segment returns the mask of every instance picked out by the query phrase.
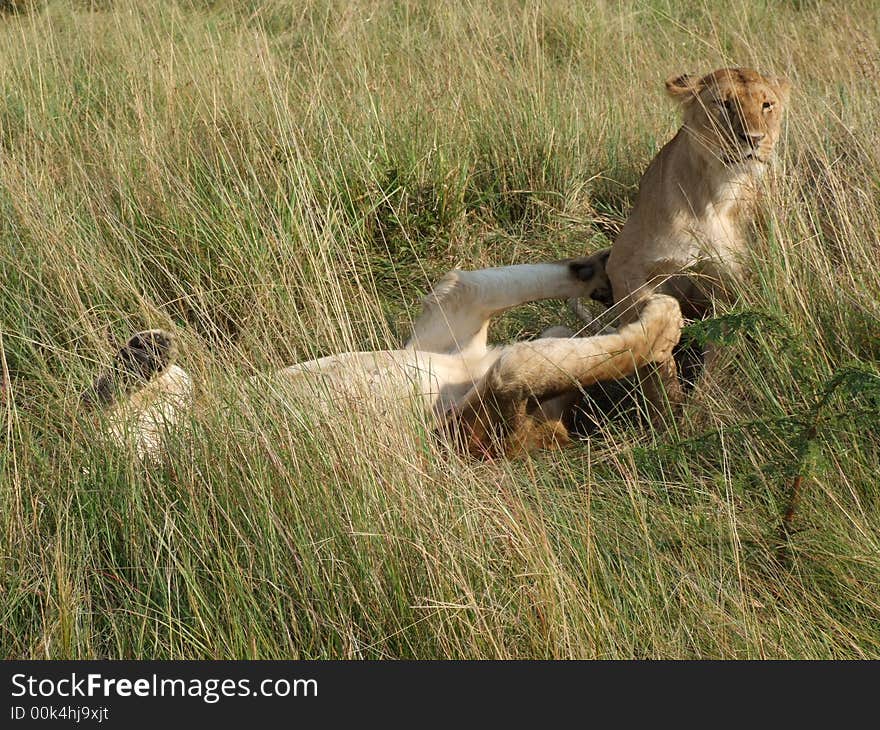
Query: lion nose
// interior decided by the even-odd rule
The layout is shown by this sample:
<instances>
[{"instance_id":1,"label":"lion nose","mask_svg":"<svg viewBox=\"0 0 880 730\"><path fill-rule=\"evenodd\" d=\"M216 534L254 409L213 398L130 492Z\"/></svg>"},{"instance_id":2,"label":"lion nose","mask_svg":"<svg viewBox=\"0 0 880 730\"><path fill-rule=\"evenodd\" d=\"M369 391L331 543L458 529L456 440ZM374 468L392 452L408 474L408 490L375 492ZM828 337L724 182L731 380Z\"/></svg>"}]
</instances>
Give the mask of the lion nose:
<instances>
[{"instance_id":1,"label":"lion nose","mask_svg":"<svg viewBox=\"0 0 880 730\"><path fill-rule=\"evenodd\" d=\"M744 142L748 143L752 148L756 148L765 137L765 133L740 132L738 136Z\"/></svg>"}]
</instances>

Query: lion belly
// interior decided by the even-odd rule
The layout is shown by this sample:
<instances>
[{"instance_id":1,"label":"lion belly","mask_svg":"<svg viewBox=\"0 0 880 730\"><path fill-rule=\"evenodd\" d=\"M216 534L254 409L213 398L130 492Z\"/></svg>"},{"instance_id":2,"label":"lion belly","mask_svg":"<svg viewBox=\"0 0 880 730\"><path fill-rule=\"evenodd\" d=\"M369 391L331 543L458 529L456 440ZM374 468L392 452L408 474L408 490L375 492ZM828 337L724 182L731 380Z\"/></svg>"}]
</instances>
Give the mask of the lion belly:
<instances>
[{"instance_id":1,"label":"lion belly","mask_svg":"<svg viewBox=\"0 0 880 730\"><path fill-rule=\"evenodd\" d=\"M461 356L410 350L391 350L362 353L344 353L290 366L280 372L286 384L294 387L299 394L307 394L323 403L332 404L333 400L348 403L365 401L378 402L385 407L389 404L398 404L408 408L416 407L435 415L442 414L466 395L498 357L491 351L480 358L466 359Z\"/></svg>"}]
</instances>

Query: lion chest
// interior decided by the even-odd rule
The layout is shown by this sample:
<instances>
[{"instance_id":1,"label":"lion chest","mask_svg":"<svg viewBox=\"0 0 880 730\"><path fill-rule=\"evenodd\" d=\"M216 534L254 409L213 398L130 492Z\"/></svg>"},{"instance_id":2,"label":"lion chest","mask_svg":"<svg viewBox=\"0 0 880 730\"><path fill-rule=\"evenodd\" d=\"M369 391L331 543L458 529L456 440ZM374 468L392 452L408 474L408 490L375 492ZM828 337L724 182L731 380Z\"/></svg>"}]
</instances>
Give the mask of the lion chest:
<instances>
[{"instance_id":1,"label":"lion chest","mask_svg":"<svg viewBox=\"0 0 880 730\"><path fill-rule=\"evenodd\" d=\"M727 214L727 211L711 210L703 217L694 221L691 225L684 229L682 238L687 238L688 263L690 267L704 263L711 263L714 268L740 271L746 249L746 244L740 226L733 216Z\"/></svg>"},{"instance_id":2,"label":"lion chest","mask_svg":"<svg viewBox=\"0 0 880 730\"><path fill-rule=\"evenodd\" d=\"M711 261L716 268L739 269L746 247L739 225L732 217L707 210L705 215L697 217L684 214L676 217L666 226L658 227L647 241L643 240L638 252L647 273L654 275L670 275L682 273Z\"/></svg>"}]
</instances>

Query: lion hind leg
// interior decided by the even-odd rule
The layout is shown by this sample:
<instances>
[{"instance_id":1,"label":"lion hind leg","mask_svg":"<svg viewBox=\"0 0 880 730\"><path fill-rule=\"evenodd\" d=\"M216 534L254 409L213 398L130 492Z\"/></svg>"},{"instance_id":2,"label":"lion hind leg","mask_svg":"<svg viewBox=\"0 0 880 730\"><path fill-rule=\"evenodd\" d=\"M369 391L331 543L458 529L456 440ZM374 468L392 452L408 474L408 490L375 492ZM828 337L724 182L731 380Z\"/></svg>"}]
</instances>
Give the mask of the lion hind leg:
<instances>
[{"instance_id":1,"label":"lion hind leg","mask_svg":"<svg viewBox=\"0 0 880 730\"><path fill-rule=\"evenodd\" d=\"M98 408L103 412L109 426L108 431L119 444L133 443L140 456L151 457L159 455L166 430L179 421L181 414L191 407L193 396L192 381L188 374L175 363L178 351L176 338L165 330L148 330L134 334L115 354L111 367L100 373L94 380L92 386L81 395L81 403L88 408Z\"/></svg>"},{"instance_id":2,"label":"lion hind leg","mask_svg":"<svg viewBox=\"0 0 880 730\"><path fill-rule=\"evenodd\" d=\"M414 323L411 337L405 346L410 349L442 353L482 354L486 348L488 326L491 318L506 310L528 302L554 298L593 297L603 301L610 301L611 289L604 267L608 254L607 249L587 257L549 263L526 264L469 271L452 271L442 278L424 300L422 313Z\"/></svg>"}]
</instances>

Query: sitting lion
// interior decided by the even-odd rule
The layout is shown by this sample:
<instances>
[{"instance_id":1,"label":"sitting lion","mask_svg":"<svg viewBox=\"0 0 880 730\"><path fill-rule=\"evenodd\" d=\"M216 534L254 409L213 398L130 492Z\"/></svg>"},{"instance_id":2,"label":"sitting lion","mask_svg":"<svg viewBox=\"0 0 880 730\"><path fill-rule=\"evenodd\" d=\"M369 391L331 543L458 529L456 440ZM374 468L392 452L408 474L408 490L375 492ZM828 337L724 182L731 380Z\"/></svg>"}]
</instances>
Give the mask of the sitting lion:
<instances>
[{"instance_id":1,"label":"sitting lion","mask_svg":"<svg viewBox=\"0 0 880 730\"><path fill-rule=\"evenodd\" d=\"M698 78L687 74L666 80L667 93L683 107L683 124L675 136L661 149L642 176L634 207L613 244L607 266L615 304L601 319L596 331L616 319L624 325L637 321L642 303L658 292L677 298L685 318L699 319L711 314L714 301L729 301L748 268L749 256L746 228L752 219L759 181L767 167L780 134L783 115L791 84L786 78L762 75L751 69L727 67ZM646 375L647 393L656 408L663 406L665 396L673 406L682 401L681 385L677 377L675 360L671 357Z\"/></svg>"},{"instance_id":2,"label":"sitting lion","mask_svg":"<svg viewBox=\"0 0 880 730\"><path fill-rule=\"evenodd\" d=\"M605 271L608 250L584 258L551 263L521 265L448 273L425 299L422 315L415 321L410 339L403 349L336 354L291 366L276 373L280 382L321 409L323 398L348 404L364 398L393 405L409 401L412 394L444 436L453 431L462 447L474 455L516 454L567 443L568 435L563 420L573 398L584 387L600 380L626 377L640 367L667 360L680 335L681 319L676 299L659 293L641 302L642 320L608 335L574 339L556 327L537 340L496 347L487 346L487 330L492 317L519 304L549 298L588 297L610 305L611 290ZM167 427L184 422L181 416L193 406L194 390L190 376L175 362L177 350L174 337L161 329L137 333L116 353L112 367L99 375L82 397L84 404L103 408L111 436L120 443L131 443L143 457L160 456ZM491 417L483 418L483 407L490 407Z\"/></svg>"},{"instance_id":3,"label":"sitting lion","mask_svg":"<svg viewBox=\"0 0 880 730\"><path fill-rule=\"evenodd\" d=\"M647 304L661 294L675 298L682 310L671 310L674 317L702 318L709 314L715 301L729 300L748 266L747 225L751 220L759 181L766 168L781 131L781 122L791 83L782 77L763 76L752 69L721 69L699 78L685 74L667 79L666 91L683 106L684 122L675 137L661 149L642 176L633 210L612 246L606 269L612 288L614 306L595 320L578 312L588 322L587 333L614 332L609 326L616 323L629 332L634 325L649 326ZM517 389L514 378L507 382L485 380L459 408L451 425L481 448L515 424L522 433L530 427L529 411L534 410L528 389ZM667 401L675 407L684 399L672 352L667 358L638 373L657 417L663 414Z\"/></svg>"}]
</instances>

